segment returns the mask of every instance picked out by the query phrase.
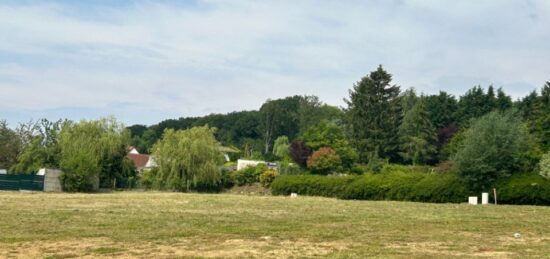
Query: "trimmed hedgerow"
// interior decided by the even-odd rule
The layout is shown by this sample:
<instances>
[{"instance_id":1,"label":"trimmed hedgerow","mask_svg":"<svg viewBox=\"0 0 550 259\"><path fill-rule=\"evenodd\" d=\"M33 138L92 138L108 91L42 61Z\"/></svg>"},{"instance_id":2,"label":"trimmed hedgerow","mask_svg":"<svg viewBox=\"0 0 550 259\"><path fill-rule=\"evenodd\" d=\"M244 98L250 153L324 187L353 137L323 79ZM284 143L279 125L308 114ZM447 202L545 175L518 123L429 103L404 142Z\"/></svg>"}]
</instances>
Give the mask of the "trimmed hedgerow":
<instances>
[{"instance_id":1,"label":"trimmed hedgerow","mask_svg":"<svg viewBox=\"0 0 550 259\"><path fill-rule=\"evenodd\" d=\"M411 198L412 201L426 202L443 203L449 202L456 203L464 202L469 194L469 192L455 174L429 174L424 176L422 180L415 184L414 193Z\"/></svg>"},{"instance_id":2,"label":"trimmed hedgerow","mask_svg":"<svg viewBox=\"0 0 550 259\"><path fill-rule=\"evenodd\" d=\"M507 204L519 204L542 205L550 205L550 181L537 174L518 174L497 182L497 199L498 203Z\"/></svg>"},{"instance_id":3,"label":"trimmed hedgerow","mask_svg":"<svg viewBox=\"0 0 550 259\"><path fill-rule=\"evenodd\" d=\"M468 194L464 187L454 175L438 175L414 173L401 173L375 174L367 174L356 179L348 186L343 190L345 191L336 197L343 199L376 200L393 200L408 201L431 202L445 203L446 202L460 202L464 201Z\"/></svg>"},{"instance_id":4,"label":"trimmed hedgerow","mask_svg":"<svg viewBox=\"0 0 550 259\"><path fill-rule=\"evenodd\" d=\"M334 197L342 199L371 200L390 200L445 203L456 203L465 202L470 194L476 195L465 188L464 184L453 174L429 174L396 172L381 174L367 174L360 176L324 176L306 175L277 177L271 186L273 195L288 195L292 193L315 196ZM534 174L527 175L517 175L500 181L497 186L499 202L503 204L515 204L550 205L550 181Z\"/></svg>"}]
</instances>

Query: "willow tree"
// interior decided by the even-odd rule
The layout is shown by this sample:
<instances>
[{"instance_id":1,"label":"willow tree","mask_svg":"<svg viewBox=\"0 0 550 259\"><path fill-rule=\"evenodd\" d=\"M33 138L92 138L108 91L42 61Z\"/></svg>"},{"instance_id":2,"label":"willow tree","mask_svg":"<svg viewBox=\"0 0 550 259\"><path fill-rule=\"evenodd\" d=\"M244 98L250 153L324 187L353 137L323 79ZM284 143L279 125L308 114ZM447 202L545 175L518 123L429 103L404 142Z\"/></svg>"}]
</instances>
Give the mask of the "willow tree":
<instances>
[{"instance_id":1,"label":"willow tree","mask_svg":"<svg viewBox=\"0 0 550 259\"><path fill-rule=\"evenodd\" d=\"M158 168L155 178L156 184L158 188L185 191L196 189L201 186L215 186L221 182L221 166L223 162L222 154L219 149L221 147L215 138L215 128L210 128L205 126L185 130L179 130L167 129L160 140L153 147L153 156Z\"/></svg>"}]
</instances>

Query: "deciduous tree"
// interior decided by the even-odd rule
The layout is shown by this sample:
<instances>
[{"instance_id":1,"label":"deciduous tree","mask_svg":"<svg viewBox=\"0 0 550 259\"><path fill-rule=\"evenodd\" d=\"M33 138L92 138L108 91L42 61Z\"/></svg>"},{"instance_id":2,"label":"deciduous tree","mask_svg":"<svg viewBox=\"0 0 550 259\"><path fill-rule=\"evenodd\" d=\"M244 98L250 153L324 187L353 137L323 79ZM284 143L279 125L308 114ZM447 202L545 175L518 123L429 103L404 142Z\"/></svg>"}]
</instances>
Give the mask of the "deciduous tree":
<instances>
[{"instance_id":1,"label":"deciduous tree","mask_svg":"<svg viewBox=\"0 0 550 259\"><path fill-rule=\"evenodd\" d=\"M156 186L162 189L170 189L184 191L200 188L202 186L215 186L219 184L221 180L221 166L223 163L223 157L219 150L219 144L215 137L215 128L210 128L206 125L185 130L178 130L168 129L164 132L163 137L153 146L153 154L158 167L156 178Z\"/></svg>"}]
</instances>

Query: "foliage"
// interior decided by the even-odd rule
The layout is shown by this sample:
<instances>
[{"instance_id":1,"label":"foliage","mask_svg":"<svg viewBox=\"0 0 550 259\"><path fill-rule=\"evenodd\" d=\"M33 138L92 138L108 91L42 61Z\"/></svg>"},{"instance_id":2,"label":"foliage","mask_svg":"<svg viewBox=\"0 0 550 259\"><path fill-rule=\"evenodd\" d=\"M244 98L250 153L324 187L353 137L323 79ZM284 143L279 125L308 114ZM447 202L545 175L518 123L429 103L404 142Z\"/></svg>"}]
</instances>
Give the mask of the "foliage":
<instances>
[{"instance_id":1,"label":"foliage","mask_svg":"<svg viewBox=\"0 0 550 259\"><path fill-rule=\"evenodd\" d=\"M271 188L274 195L287 195L291 193L297 193L303 195L334 197L342 199L371 200L396 200L411 201L434 202L452 202L456 203L463 202L468 195L468 191L464 187L455 175L451 174L441 175L417 173L410 173L394 172L396 173L376 174L367 174L360 176L344 176L346 177L305 175L297 176L283 176L277 177L273 183Z\"/></svg>"},{"instance_id":2,"label":"foliage","mask_svg":"<svg viewBox=\"0 0 550 259\"><path fill-rule=\"evenodd\" d=\"M401 150L400 154L404 161L412 162L413 165L420 164L425 164L434 160L437 152L436 145L436 134L435 129L429 119L429 115L426 107L424 98L420 98L410 109L406 111L402 123L399 128L399 132L401 144Z\"/></svg>"},{"instance_id":3,"label":"foliage","mask_svg":"<svg viewBox=\"0 0 550 259\"><path fill-rule=\"evenodd\" d=\"M504 204L519 204L542 205L550 205L550 180L544 178L539 175L531 173L527 174L523 173L514 175L509 178L503 178L498 181L496 185L497 193L497 202Z\"/></svg>"},{"instance_id":4,"label":"foliage","mask_svg":"<svg viewBox=\"0 0 550 259\"><path fill-rule=\"evenodd\" d=\"M156 180L157 180L156 176L158 173L158 168L153 168L151 169L142 171L139 176L139 187L146 189L153 189L158 188L157 185L158 187Z\"/></svg>"},{"instance_id":5,"label":"foliage","mask_svg":"<svg viewBox=\"0 0 550 259\"><path fill-rule=\"evenodd\" d=\"M508 176L523 169L523 164L522 157L528 150L528 134L518 118L511 113L492 112L475 121L469 129L464 134L464 138L452 160L453 160L454 166L460 177L468 186L474 190L486 190L492 186L495 180L499 178Z\"/></svg>"},{"instance_id":6,"label":"foliage","mask_svg":"<svg viewBox=\"0 0 550 259\"><path fill-rule=\"evenodd\" d=\"M264 164L259 164L256 166L250 166L245 168L238 171L235 171L231 173L231 178L233 183L238 186L248 185L259 182L260 180L260 175L264 172L268 170L266 165Z\"/></svg>"},{"instance_id":7,"label":"foliage","mask_svg":"<svg viewBox=\"0 0 550 259\"><path fill-rule=\"evenodd\" d=\"M277 156L280 159L287 159L289 156L289 149L290 145L289 142L288 137L284 136L279 136L275 141L273 150L273 154Z\"/></svg>"},{"instance_id":8,"label":"foliage","mask_svg":"<svg viewBox=\"0 0 550 259\"><path fill-rule=\"evenodd\" d=\"M352 143L357 149L362 162L366 162L369 155L376 151L381 158L387 158L398 161L399 157L397 153L398 149L399 141L397 133L401 115L399 97L400 90L398 86L390 84L393 77L380 66L375 70L355 84L352 90L350 90L350 97L346 102L348 106L346 110L346 121L350 131Z\"/></svg>"},{"instance_id":9,"label":"foliage","mask_svg":"<svg viewBox=\"0 0 550 259\"><path fill-rule=\"evenodd\" d=\"M324 119L329 120L338 120L342 112L337 108L323 104L314 96L292 96L283 99L271 100L266 101L259 110L260 116L260 122L258 129L262 136L264 141L264 153L270 153L273 140L276 136L286 136L290 139L294 139L299 133L315 124L319 121Z\"/></svg>"},{"instance_id":10,"label":"foliage","mask_svg":"<svg viewBox=\"0 0 550 259\"><path fill-rule=\"evenodd\" d=\"M539 165L539 175L549 180L550 180L550 152L548 152L541 157Z\"/></svg>"},{"instance_id":11,"label":"foliage","mask_svg":"<svg viewBox=\"0 0 550 259\"><path fill-rule=\"evenodd\" d=\"M99 183L99 177L101 169L97 158L93 151L89 150L87 151L75 152L74 154L68 155L63 157L61 166L62 166L63 173L61 177L61 183L62 181L64 191L74 192L78 191L85 192L95 191L98 187Z\"/></svg>"},{"instance_id":12,"label":"foliage","mask_svg":"<svg viewBox=\"0 0 550 259\"><path fill-rule=\"evenodd\" d=\"M309 168L313 173L326 175L340 170L341 166L341 161L340 157L333 149L326 147L322 147L311 155L307 161L308 170Z\"/></svg>"},{"instance_id":13,"label":"foliage","mask_svg":"<svg viewBox=\"0 0 550 259\"><path fill-rule=\"evenodd\" d=\"M328 147L334 149L341 159L343 167L347 169L351 168L357 159L358 156L356 151L349 143L345 135L343 128L337 124L322 120L316 125L305 131L300 137L306 144L310 148L313 150L317 150L323 147Z\"/></svg>"},{"instance_id":14,"label":"foliage","mask_svg":"<svg viewBox=\"0 0 550 259\"><path fill-rule=\"evenodd\" d=\"M277 171L269 169L267 170L266 170L260 174L259 179L260 184L265 187L270 187L270 186L274 180L278 175Z\"/></svg>"},{"instance_id":15,"label":"foliage","mask_svg":"<svg viewBox=\"0 0 550 259\"><path fill-rule=\"evenodd\" d=\"M12 165L16 163L17 157L20 151L21 147L21 143L16 132L9 128L7 122L3 120L0 120L0 169L9 169Z\"/></svg>"},{"instance_id":16,"label":"foliage","mask_svg":"<svg viewBox=\"0 0 550 259\"><path fill-rule=\"evenodd\" d=\"M290 159L284 159L278 162L278 172L283 175L294 175L303 173L302 168L296 164L290 162Z\"/></svg>"},{"instance_id":17,"label":"foliage","mask_svg":"<svg viewBox=\"0 0 550 259\"><path fill-rule=\"evenodd\" d=\"M125 130L124 126L113 118L105 118L94 121L82 121L77 123L69 122L65 123L59 135L59 147L61 152L60 167L63 172L63 185L66 190L71 191L89 191L95 189L99 186L108 188L125 187L120 184L128 183L128 178L135 176L135 169L130 161L126 157L127 149L129 141L129 133Z\"/></svg>"},{"instance_id":18,"label":"foliage","mask_svg":"<svg viewBox=\"0 0 550 259\"><path fill-rule=\"evenodd\" d=\"M427 111L428 109L429 119L432 125L438 129L447 127L452 124L456 124L456 119L455 115L458 108L458 103L455 97L441 90L438 95L429 95L424 97Z\"/></svg>"},{"instance_id":19,"label":"foliage","mask_svg":"<svg viewBox=\"0 0 550 259\"><path fill-rule=\"evenodd\" d=\"M550 82L546 82L540 92L540 94L535 91L521 100L518 105L522 115L528 126L529 132L535 137L536 141L541 147L544 152L550 151Z\"/></svg>"},{"instance_id":20,"label":"foliage","mask_svg":"<svg viewBox=\"0 0 550 259\"><path fill-rule=\"evenodd\" d=\"M45 119L37 121L32 121L20 125L17 129L18 140L22 149L20 154L18 154L17 161L10 169L11 172L16 173L36 173L40 168L47 167L51 167L55 168L59 167L61 151L58 144L58 140L61 128L66 122L60 121L52 122Z\"/></svg>"},{"instance_id":21,"label":"foliage","mask_svg":"<svg viewBox=\"0 0 550 259\"><path fill-rule=\"evenodd\" d=\"M388 161L379 157L378 152L375 151L368 154L368 161L367 165L366 165L369 171L370 172L375 173L379 173L387 162Z\"/></svg>"},{"instance_id":22,"label":"foliage","mask_svg":"<svg viewBox=\"0 0 550 259\"><path fill-rule=\"evenodd\" d=\"M197 190L201 186L214 186L219 184L221 180L221 166L223 162L222 154L219 150L219 144L214 136L216 130L207 126L196 127L186 130L177 130L167 129L160 140L153 147L153 154L158 167L157 180L159 188L163 189L184 191Z\"/></svg>"},{"instance_id":23,"label":"foliage","mask_svg":"<svg viewBox=\"0 0 550 259\"><path fill-rule=\"evenodd\" d=\"M303 167L307 167L307 160L312 153L312 151L303 141L299 140L295 140L291 142L289 150L290 155L293 161L297 163L299 165Z\"/></svg>"}]
</instances>

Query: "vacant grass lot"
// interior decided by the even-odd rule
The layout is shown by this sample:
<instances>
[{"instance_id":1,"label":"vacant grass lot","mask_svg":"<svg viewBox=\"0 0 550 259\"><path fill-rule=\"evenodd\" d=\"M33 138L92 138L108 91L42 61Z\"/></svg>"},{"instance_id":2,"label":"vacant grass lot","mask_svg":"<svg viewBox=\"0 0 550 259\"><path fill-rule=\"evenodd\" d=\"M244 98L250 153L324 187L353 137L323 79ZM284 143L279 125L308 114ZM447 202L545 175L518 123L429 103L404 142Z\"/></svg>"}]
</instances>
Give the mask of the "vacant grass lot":
<instances>
[{"instance_id":1,"label":"vacant grass lot","mask_svg":"<svg viewBox=\"0 0 550 259\"><path fill-rule=\"evenodd\" d=\"M81 257L140 257L144 258L173 257L310 257L320 256L345 258L352 257L490 257L503 258L548 257L550 253L550 207L518 206L471 206L463 204L429 204L402 202L345 201L325 198L301 197L293 199L286 197L137 192L104 194L59 194L0 192L0 257L35 257L58 258ZM517 232L522 234L518 240L512 236Z\"/></svg>"}]
</instances>

